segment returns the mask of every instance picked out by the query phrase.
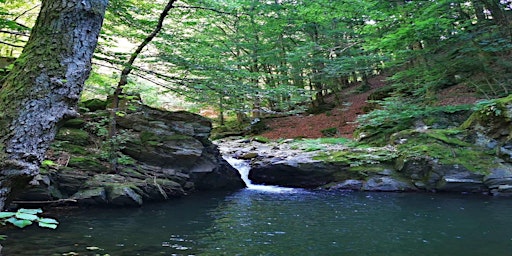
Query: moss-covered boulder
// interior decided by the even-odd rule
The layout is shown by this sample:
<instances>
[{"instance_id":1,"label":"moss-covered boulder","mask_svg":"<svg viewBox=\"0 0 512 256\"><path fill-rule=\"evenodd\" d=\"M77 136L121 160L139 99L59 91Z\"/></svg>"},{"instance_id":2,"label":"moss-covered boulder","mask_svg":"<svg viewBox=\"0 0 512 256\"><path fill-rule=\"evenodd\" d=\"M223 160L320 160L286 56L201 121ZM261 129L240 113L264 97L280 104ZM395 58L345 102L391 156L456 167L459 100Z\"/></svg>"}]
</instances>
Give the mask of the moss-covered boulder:
<instances>
[{"instance_id":1,"label":"moss-covered boulder","mask_svg":"<svg viewBox=\"0 0 512 256\"><path fill-rule=\"evenodd\" d=\"M80 204L89 205L105 205L108 203L106 189L103 187L94 187L96 188L85 189L78 192L73 195L69 198L77 200Z\"/></svg>"},{"instance_id":2,"label":"moss-covered boulder","mask_svg":"<svg viewBox=\"0 0 512 256\"><path fill-rule=\"evenodd\" d=\"M505 161L512 163L512 95L504 98L482 102L477 105L477 109L461 126L462 129L466 129L474 133L473 143L492 150Z\"/></svg>"},{"instance_id":3,"label":"moss-covered boulder","mask_svg":"<svg viewBox=\"0 0 512 256\"><path fill-rule=\"evenodd\" d=\"M238 189L245 186L238 172L223 159L216 146L208 140L211 129L210 121L198 115L185 112L169 112L142 106L136 111L129 111L126 115L118 117L118 134L111 142L107 137L108 129L108 113L100 106L95 108L96 101L91 101L82 106L99 111L82 113L80 119L70 120L62 126L56 139L47 154L46 162L52 164L43 169L51 181L43 186L34 186L19 198L26 200L39 198L47 200L72 198L83 204L122 206L137 206L147 201L160 201L184 196L198 190ZM116 160L117 170L112 170L114 156ZM112 146L117 147L119 151L111 153ZM50 193L49 183L55 192Z\"/></svg>"},{"instance_id":4,"label":"moss-covered boulder","mask_svg":"<svg viewBox=\"0 0 512 256\"><path fill-rule=\"evenodd\" d=\"M79 103L79 105L81 108L85 108L86 110L90 112L94 112L100 110L105 110L107 107L107 101L99 99L91 99L89 100L83 101Z\"/></svg>"},{"instance_id":5,"label":"moss-covered boulder","mask_svg":"<svg viewBox=\"0 0 512 256\"><path fill-rule=\"evenodd\" d=\"M59 129L59 131L57 134L55 139L58 141L66 141L71 142L75 145L82 146L86 146L90 144L90 134L82 129L72 128L62 127L64 128Z\"/></svg>"}]
</instances>

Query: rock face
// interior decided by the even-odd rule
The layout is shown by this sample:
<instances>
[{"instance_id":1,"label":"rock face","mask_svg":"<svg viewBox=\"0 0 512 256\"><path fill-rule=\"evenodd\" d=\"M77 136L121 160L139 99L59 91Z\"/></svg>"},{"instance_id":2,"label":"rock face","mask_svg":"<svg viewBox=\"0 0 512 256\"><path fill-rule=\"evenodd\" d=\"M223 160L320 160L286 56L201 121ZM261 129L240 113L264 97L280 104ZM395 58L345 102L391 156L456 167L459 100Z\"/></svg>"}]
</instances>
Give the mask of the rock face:
<instances>
[{"instance_id":1,"label":"rock face","mask_svg":"<svg viewBox=\"0 0 512 256\"><path fill-rule=\"evenodd\" d=\"M46 200L73 199L82 204L90 204L128 206L138 206L147 201L158 201L183 196L198 190L240 189L245 185L237 171L222 158L217 147L209 141L211 126L210 121L198 115L186 112L168 112L142 106L136 111L128 113L117 120L119 134L114 141L120 150L116 155L120 170L117 174L110 171L108 150L113 144L104 142L108 113L95 103L94 108L100 110L83 114L81 119L68 120L61 129L43 165L39 179L32 182L32 189L20 196L19 200Z\"/></svg>"},{"instance_id":2,"label":"rock face","mask_svg":"<svg viewBox=\"0 0 512 256\"><path fill-rule=\"evenodd\" d=\"M397 151L395 147L371 148L359 149L338 145L326 145L321 149L310 151L298 148L290 141L263 143L255 140L236 139L217 141L224 154L249 161L252 168L249 173L249 179L255 184L276 185L288 187L313 188L336 190L353 190L398 192L417 191L440 192L475 193L490 193L494 195L512 195L512 166L508 163L494 164L501 161L494 156L482 152L473 156L487 163L488 169L482 169L483 164L472 162L473 158L462 158L460 163L452 161L445 162L426 154L422 156ZM470 170L463 165L465 160L481 169L475 170ZM416 141L411 136L409 139L414 145ZM454 154L461 154L466 151L454 151ZM445 146L450 153L452 148ZM460 142L449 141L460 145Z\"/></svg>"}]
</instances>

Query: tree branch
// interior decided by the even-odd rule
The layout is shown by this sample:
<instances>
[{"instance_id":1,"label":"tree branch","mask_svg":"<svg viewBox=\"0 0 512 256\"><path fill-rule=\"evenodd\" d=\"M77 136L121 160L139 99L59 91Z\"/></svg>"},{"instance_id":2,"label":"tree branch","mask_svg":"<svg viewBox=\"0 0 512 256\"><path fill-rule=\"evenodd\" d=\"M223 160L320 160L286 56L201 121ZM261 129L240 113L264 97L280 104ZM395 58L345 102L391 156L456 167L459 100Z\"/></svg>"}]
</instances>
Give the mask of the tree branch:
<instances>
[{"instance_id":1,"label":"tree branch","mask_svg":"<svg viewBox=\"0 0 512 256\"><path fill-rule=\"evenodd\" d=\"M6 42L0 40L0 44L8 45L9 46L19 48L23 48L24 46L17 45Z\"/></svg>"},{"instance_id":2,"label":"tree branch","mask_svg":"<svg viewBox=\"0 0 512 256\"><path fill-rule=\"evenodd\" d=\"M13 35L17 35L22 36L29 37L29 34L27 33L20 32L16 31L0 30L0 33L4 33Z\"/></svg>"},{"instance_id":3,"label":"tree branch","mask_svg":"<svg viewBox=\"0 0 512 256\"><path fill-rule=\"evenodd\" d=\"M236 13L227 12L218 10L213 8L208 7L192 6L175 6L175 8L188 9L194 9L205 10L215 12L221 14L236 16Z\"/></svg>"}]
</instances>

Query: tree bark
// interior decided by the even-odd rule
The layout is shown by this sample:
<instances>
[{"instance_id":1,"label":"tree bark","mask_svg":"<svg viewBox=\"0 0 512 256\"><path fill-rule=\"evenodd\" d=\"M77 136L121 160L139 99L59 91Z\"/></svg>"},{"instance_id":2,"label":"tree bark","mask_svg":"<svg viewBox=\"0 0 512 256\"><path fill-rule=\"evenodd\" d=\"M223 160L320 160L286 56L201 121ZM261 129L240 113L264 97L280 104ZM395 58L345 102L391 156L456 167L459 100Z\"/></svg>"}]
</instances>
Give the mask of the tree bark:
<instances>
[{"instance_id":1,"label":"tree bark","mask_svg":"<svg viewBox=\"0 0 512 256\"><path fill-rule=\"evenodd\" d=\"M40 165L50 144L54 139L59 124L66 119L77 115L76 108L84 83L89 75L91 68L91 59L96 45L103 20L108 0L43 0L40 12L28 42L13 68L0 89L0 210L4 209L17 191L23 189L29 180L38 174Z\"/></svg>"}]
</instances>

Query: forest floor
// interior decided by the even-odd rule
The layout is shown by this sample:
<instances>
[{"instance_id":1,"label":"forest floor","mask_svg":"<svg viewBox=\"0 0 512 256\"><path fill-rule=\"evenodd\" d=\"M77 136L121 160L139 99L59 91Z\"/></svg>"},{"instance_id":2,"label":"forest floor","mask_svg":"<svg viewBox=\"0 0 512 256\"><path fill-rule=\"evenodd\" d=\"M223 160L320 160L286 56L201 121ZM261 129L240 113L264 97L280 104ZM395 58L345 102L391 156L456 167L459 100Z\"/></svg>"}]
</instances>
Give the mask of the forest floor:
<instances>
[{"instance_id":1,"label":"forest floor","mask_svg":"<svg viewBox=\"0 0 512 256\"><path fill-rule=\"evenodd\" d=\"M358 115L364 114L364 107L368 105L367 100L370 95L376 90L386 85L385 76L377 76L369 79L370 89L362 94L357 92L359 85L357 84L345 89L340 93L343 104L335 106L332 110L319 114L305 114L273 118L264 120L269 129L261 134L261 136L271 139L302 138L316 138L325 137L321 131L325 129L336 128L338 132L337 137L352 138L353 133L357 126L357 119ZM439 92L436 96L438 105L449 105L472 104L479 100L474 91L463 85L457 85L445 89ZM334 96L327 97L327 101L334 101Z\"/></svg>"}]
</instances>

